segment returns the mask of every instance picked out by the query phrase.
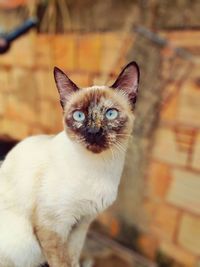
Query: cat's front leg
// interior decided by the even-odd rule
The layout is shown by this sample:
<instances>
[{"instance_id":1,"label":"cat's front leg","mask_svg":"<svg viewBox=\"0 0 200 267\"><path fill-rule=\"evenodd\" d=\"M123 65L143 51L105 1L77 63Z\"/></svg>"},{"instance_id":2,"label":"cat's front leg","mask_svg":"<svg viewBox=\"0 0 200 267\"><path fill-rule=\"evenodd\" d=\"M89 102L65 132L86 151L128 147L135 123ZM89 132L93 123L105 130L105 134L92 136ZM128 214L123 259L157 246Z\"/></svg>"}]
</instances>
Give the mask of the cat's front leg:
<instances>
[{"instance_id":1,"label":"cat's front leg","mask_svg":"<svg viewBox=\"0 0 200 267\"><path fill-rule=\"evenodd\" d=\"M70 259L69 255L67 242L67 238L65 239L57 233L53 231L45 226L38 225L35 229L36 234L44 255L50 267L72 267L71 259Z\"/></svg>"},{"instance_id":2,"label":"cat's front leg","mask_svg":"<svg viewBox=\"0 0 200 267\"><path fill-rule=\"evenodd\" d=\"M79 260L82 248L83 248L84 243L87 233L89 226L93 219L93 217L86 217L82 219L72 228L72 229L69 235L67 244L68 246L69 255L72 266L73 267L80 267Z\"/></svg>"}]
</instances>

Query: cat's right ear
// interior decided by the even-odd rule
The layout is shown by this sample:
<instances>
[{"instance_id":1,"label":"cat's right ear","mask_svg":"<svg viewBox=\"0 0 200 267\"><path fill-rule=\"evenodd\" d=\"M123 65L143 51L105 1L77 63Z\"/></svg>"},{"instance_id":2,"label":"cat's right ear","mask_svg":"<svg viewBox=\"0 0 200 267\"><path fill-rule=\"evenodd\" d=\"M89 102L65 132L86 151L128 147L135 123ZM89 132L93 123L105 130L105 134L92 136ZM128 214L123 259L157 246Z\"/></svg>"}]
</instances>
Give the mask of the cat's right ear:
<instances>
[{"instance_id":1,"label":"cat's right ear","mask_svg":"<svg viewBox=\"0 0 200 267\"><path fill-rule=\"evenodd\" d=\"M134 106L135 103L137 98L138 92L139 79L140 73L138 64L135 62L133 61L126 65L119 75L117 79L111 87L111 88L120 90L126 94L131 104Z\"/></svg>"},{"instance_id":2,"label":"cat's right ear","mask_svg":"<svg viewBox=\"0 0 200 267\"><path fill-rule=\"evenodd\" d=\"M66 103L69 98L75 91L79 90L79 89L68 77L63 71L56 67L54 67L54 77L56 84L60 97L60 102L63 109Z\"/></svg>"}]
</instances>

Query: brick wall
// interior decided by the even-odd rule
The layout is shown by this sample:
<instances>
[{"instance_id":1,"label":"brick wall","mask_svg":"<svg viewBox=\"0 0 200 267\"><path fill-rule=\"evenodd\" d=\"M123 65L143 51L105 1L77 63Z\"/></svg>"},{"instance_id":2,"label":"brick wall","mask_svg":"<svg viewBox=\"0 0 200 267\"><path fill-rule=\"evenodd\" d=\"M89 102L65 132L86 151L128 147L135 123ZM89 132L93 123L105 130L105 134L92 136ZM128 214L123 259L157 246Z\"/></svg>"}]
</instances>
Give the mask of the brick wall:
<instances>
[{"instance_id":1,"label":"brick wall","mask_svg":"<svg viewBox=\"0 0 200 267\"><path fill-rule=\"evenodd\" d=\"M188 70L181 85L176 82L177 76L173 77L171 82L165 87L165 95L172 95L162 102L160 123L156 133L153 149L150 162L150 166L147 172L146 183L148 189L148 195L145 199L144 204L149 220L149 233L152 234L145 238L151 240L152 236L156 237L157 242L156 249L159 249L167 255L172 257L185 266L198 266L200 255L200 107L199 103L200 99L200 79L199 64L190 64ZM195 61L199 59L198 54L200 50L200 31L185 31L175 32L166 32L165 35L173 44L187 49L196 55ZM185 67L183 63L179 67L179 73Z\"/></svg>"}]
</instances>

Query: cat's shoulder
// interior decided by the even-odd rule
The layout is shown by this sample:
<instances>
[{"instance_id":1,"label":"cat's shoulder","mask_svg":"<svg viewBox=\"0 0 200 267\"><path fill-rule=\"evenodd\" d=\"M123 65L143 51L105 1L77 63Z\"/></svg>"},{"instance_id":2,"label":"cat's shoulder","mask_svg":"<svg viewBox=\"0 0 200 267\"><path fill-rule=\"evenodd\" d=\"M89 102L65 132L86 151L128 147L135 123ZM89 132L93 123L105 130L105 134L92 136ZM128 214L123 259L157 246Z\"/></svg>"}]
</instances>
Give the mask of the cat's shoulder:
<instances>
[{"instance_id":1,"label":"cat's shoulder","mask_svg":"<svg viewBox=\"0 0 200 267\"><path fill-rule=\"evenodd\" d=\"M42 135L38 135L30 136L21 141L19 144L30 144L41 143L45 143L47 141L52 140L50 139L54 138L55 135L50 135L40 134Z\"/></svg>"},{"instance_id":2,"label":"cat's shoulder","mask_svg":"<svg viewBox=\"0 0 200 267\"><path fill-rule=\"evenodd\" d=\"M52 139L55 136L53 135L34 135L36 136L31 136L24 139L18 143L15 147L16 148L23 147L21 146L25 147L27 146L40 144L41 145Z\"/></svg>"},{"instance_id":3,"label":"cat's shoulder","mask_svg":"<svg viewBox=\"0 0 200 267\"><path fill-rule=\"evenodd\" d=\"M26 151L32 154L36 151L40 150L44 147L42 146L48 145L48 141L49 141L55 136L51 135L34 135L36 136L31 136L26 138L21 141L8 153L7 158L13 155L14 157L14 155L22 153L25 154Z\"/></svg>"},{"instance_id":4,"label":"cat's shoulder","mask_svg":"<svg viewBox=\"0 0 200 267\"><path fill-rule=\"evenodd\" d=\"M35 136L27 137L10 150L5 159L1 167L1 170L6 173L7 173L13 170L13 168L18 168L23 170L24 166L24 165L29 166L34 163L35 164L44 158L45 158L45 153L47 153L48 144L48 140L52 139L53 137L49 135L39 135Z\"/></svg>"}]
</instances>

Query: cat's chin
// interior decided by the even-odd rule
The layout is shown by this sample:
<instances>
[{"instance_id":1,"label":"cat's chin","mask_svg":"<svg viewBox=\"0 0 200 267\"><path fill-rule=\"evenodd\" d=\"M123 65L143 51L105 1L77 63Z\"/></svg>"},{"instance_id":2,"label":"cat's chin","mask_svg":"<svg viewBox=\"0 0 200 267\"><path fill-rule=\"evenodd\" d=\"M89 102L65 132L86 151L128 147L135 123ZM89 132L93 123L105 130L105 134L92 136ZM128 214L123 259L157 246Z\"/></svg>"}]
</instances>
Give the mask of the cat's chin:
<instances>
[{"instance_id":1,"label":"cat's chin","mask_svg":"<svg viewBox=\"0 0 200 267\"><path fill-rule=\"evenodd\" d=\"M87 144L86 147L87 150L95 154L99 154L109 149L108 147L104 147L96 145Z\"/></svg>"}]
</instances>

